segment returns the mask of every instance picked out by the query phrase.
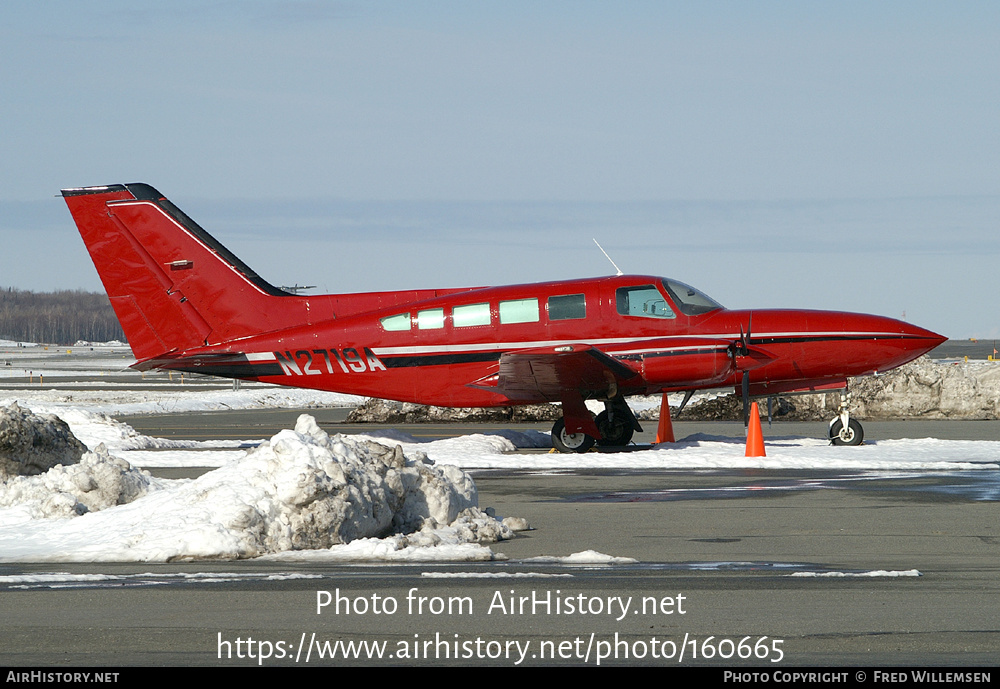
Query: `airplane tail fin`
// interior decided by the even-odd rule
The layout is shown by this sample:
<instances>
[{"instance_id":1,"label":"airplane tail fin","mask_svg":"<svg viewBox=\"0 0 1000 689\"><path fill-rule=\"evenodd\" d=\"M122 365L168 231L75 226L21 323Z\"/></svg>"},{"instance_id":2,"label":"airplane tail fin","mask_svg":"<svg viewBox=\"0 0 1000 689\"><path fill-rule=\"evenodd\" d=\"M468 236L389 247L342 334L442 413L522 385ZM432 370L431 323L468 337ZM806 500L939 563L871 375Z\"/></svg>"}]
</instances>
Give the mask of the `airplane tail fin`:
<instances>
[{"instance_id":1,"label":"airplane tail fin","mask_svg":"<svg viewBox=\"0 0 1000 689\"><path fill-rule=\"evenodd\" d=\"M263 333L307 321L308 305L303 298L287 293L266 282L150 185L136 183L62 190L62 194L92 258L136 358L140 361L162 355Z\"/></svg>"}]
</instances>

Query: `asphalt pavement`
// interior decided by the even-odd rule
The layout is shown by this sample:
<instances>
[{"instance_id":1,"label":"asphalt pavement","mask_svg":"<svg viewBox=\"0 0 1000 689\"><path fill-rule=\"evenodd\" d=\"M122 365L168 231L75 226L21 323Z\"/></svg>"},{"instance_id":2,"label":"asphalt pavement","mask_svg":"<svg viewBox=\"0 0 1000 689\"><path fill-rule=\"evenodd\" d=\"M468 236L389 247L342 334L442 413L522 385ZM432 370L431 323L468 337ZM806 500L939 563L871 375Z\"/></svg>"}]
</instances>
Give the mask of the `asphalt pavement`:
<instances>
[{"instance_id":1,"label":"asphalt pavement","mask_svg":"<svg viewBox=\"0 0 1000 689\"><path fill-rule=\"evenodd\" d=\"M814 471L477 472L481 506L529 520L532 530L493 546L495 561L457 564L343 565L270 561L0 566L0 590L0 665L108 665L477 665L722 665L728 667L943 665L995 665L1000 659L1000 626L998 622L1000 534L996 497L950 489L971 479L961 475L846 474ZM266 437L299 414L296 410L183 415L127 420L142 431L177 437ZM903 422L877 431L915 436L997 437L1000 422ZM101 574L92 581L26 583L25 574ZM623 558L613 564L551 560L587 550ZM329 432L340 429L337 410L309 410ZM713 424L715 433L742 434L740 424ZM468 433L459 425L425 432ZM976 480L997 482L991 471Z\"/></svg>"}]
</instances>

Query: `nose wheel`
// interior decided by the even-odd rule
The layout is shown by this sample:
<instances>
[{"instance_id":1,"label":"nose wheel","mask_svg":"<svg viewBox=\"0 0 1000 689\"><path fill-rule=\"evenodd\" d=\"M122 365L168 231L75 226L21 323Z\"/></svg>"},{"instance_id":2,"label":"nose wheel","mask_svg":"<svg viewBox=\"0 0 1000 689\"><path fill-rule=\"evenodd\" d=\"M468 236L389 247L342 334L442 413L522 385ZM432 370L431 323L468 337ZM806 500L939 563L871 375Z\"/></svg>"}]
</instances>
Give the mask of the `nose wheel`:
<instances>
[{"instance_id":1,"label":"nose wheel","mask_svg":"<svg viewBox=\"0 0 1000 689\"><path fill-rule=\"evenodd\" d=\"M840 411L839 415L830 421L829 436L832 444L844 446L859 445L863 442L864 434L862 426L858 420L850 417L848 409L849 394L845 391L841 394Z\"/></svg>"},{"instance_id":2,"label":"nose wheel","mask_svg":"<svg viewBox=\"0 0 1000 689\"><path fill-rule=\"evenodd\" d=\"M859 445L863 442L864 435L862 426L856 419L850 418L846 428L839 417L834 419L830 427L829 432L830 440L833 445Z\"/></svg>"}]
</instances>

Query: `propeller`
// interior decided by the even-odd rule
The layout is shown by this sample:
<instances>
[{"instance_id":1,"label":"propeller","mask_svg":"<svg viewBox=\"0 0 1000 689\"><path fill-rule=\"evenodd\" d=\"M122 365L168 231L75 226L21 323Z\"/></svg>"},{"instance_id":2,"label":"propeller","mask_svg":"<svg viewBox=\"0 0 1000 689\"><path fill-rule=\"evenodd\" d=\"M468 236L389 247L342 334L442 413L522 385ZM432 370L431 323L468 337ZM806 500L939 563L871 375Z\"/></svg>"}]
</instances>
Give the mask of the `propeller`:
<instances>
[{"instance_id":1,"label":"propeller","mask_svg":"<svg viewBox=\"0 0 1000 689\"><path fill-rule=\"evenodd\" d=\"M743 356L748 356L750 351L749 349L752 324L752 312L749 313L747 329L745 334L741 322L739 339L733 342L731 346L731 350L734 368L740 369L738 357ZM749 422L749 369L743 369L741 383L743 417L745 428L748 428Z\"/></svg>"}]
</instances>

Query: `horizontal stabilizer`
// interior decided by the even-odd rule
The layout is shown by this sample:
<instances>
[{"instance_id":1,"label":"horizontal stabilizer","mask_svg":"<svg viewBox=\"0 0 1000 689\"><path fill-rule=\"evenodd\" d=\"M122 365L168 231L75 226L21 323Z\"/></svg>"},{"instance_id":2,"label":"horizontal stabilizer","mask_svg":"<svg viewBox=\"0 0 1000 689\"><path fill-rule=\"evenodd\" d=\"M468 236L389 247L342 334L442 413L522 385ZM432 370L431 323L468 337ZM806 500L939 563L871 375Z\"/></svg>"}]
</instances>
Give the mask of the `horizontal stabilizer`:
<instances>
[{"instance_id":1,"label":"horizontal stabilizer","mask_svg":"<svg viewBox=\"0 0 1000 689\"><path fill-rule=\"evenodd\" d=\"M266 376L279 376L284 373L274 353L213 352L182 356L163 356L142 360L130 367L142 371L157 369L212 375L229 378L254 379Z\"/></svg>"}]
</instances>

